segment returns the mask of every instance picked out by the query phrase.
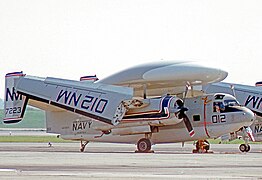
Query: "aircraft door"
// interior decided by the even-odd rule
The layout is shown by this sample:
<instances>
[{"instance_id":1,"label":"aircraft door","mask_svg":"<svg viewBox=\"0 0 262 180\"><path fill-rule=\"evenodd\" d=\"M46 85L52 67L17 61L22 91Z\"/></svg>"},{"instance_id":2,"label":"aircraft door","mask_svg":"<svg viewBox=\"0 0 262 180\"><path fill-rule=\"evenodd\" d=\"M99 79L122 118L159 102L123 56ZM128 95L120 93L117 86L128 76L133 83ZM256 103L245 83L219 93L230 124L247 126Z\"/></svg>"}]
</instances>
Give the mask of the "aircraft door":
<instances>
[{"instance_id":1,"label":"aircraft door","mask_svg":"<svg viewBox=\"0 0 262 180\"><path fill-rule=\"evenodd\" d=\"M208 137L213 138L217 137L218 133L219 134L227 128L226 125L227 119L228 114L224 113L226 112L226 109L223 98L224 98L224 95L216 95L216 94L212 97L209 98L211 99L206 108L207 108L207 133Z\"/></svg>"},{"instance_id":2,"label":"aircraft door","mask_svg":"<svg viewBox=\"0 0 262 180\"><path fill-rule=\"evenodd\" d=\"M207 137L208 138L212 138L217 136L217 125L222 124L224 120L224 116L225 115L221 114L221 110L224 108L223 105L222 101L220 99L216 99L217 97L212 95L208 95L202 98L204 106L203 112L203 116L204 122L203 121L204 126L204 130Z\"/></svg>"},{"instance_id":3,"label":"aircraft door","mask_svg":"<svg viewBox=\"0 0 262 180\"><path fill-rule=\"evenodd\" d=\"M212 120L214 111L213 96L208 96L204 98L204 127L207 138L211 138L215 134L214 129L212 125Z\"/></svg>"}]
</instances>

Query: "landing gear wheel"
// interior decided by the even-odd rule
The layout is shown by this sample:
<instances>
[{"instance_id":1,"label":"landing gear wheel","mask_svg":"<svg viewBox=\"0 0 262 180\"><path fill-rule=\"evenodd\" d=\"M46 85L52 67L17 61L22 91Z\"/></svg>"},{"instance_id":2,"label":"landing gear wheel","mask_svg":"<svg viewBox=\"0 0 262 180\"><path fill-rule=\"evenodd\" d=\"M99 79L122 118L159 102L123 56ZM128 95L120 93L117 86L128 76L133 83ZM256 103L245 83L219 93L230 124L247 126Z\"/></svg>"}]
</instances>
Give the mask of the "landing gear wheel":
<instances>
[{"instance_id":1,"label":"landing gear wheel","mask_svg":"<svg viewBox=\"0 0 262 180\"><path fill-rule=\"evenodd\" d=\"M151 145L152 145L150 140L146 138L143 138L139 140L137 144L138 153L139 152L145 153L150 151L151 149Z\"/></svg>"},{"instance_id":2,"label":"landing gear wheel","mask_svg":"<svg viewBox=\"0 0 262 180\"><path fill-rule=\"evenodd\" d=\"M239 147L239 149L241 152L245 152L246 150L246 145L245 144L241 144Z\"/></svg>"},{"instance_id":3,"label":"landing gear wheel","mask_svg":"<svg viewBox=\"0 0 262 180\"><path fill-rule=\"evenodd\" d=\"M249 152L250 150L250 145L249 144L245 145L247 146L246 152Z\"/></svg>"},{"instance_id":4,"label":"landing gear wheel","mask_svg":"<svg viewBox=\"0 0 262 180\"><path fill-rule=\"evenodd\" d=\"M196 149L192 149L194 150L191 152L196 153L211 153L213 152L208 150L210 150L210 143L206 140L198 140L196 143Z\"/></svg>"},{"instance_id":5,"label":"landing gear wheel","mask_svg":"<svg viewBox=\"0 0 262 180\"><path fill-rule=\"evenodd\" d=\"M250 150L250 145L248 144L242 144L239 146L239 150L242 152L249 152Z\"/></svg>"}]
</instances>

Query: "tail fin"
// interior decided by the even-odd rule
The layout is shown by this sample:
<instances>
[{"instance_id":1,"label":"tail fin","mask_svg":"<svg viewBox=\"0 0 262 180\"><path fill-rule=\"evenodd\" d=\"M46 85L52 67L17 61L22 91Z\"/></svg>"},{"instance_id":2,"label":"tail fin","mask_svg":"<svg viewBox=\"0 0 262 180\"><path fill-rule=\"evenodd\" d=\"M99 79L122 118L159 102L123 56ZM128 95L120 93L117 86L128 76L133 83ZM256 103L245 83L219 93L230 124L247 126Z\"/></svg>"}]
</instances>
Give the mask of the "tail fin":
<instances>
[{"instance_id":1,"label":"tail fin","mask_svg":"<svg viewBox=\"0 0 262 180\"><path fill-rule=\"evenodd\" d=\"M5 79L5 97L4 104L5 116L3 120L4 123L6 124L17 123L21 121L23 117L28 100L25 96L20 95L22 94L17 93L15 87L20 78L21 78L26 75L22 73L24 72L12 72L14 73L10 73L6 74Z\"/></svg>"}]
</instances>

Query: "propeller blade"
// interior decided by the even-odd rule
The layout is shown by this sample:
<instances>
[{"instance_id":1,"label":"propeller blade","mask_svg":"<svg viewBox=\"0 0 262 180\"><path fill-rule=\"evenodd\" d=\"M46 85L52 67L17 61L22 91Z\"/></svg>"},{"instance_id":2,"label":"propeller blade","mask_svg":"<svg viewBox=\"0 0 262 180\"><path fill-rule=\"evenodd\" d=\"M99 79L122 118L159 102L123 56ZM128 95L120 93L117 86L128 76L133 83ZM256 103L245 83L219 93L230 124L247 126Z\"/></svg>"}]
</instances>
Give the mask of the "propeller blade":
<instances>
[{"instance_id":1,"label":"propeller blade","mask_svg":"<svg viewBox=\"0 0 262 180\"><path fill-rule=\"evenodd\" d=\"M192 137L196 134L195 133L194 131L191 123L187 116L186 117L185 113L183 119L186 127L188 131L190 136Z\"/></svg>"},{"instance_id":2,"label":"propeller blade","mask_svg":"<svg viewBox=\"0 0 262 180\"><path fill-rule=\"evenodd\" d=\"M179 100L175 103L177 103L179 111L178 116L179 119L183 119L183 120L188 131L190 136L192 137L196 134L195 133L193 129L192 125L189 119L185 113L187 110L188 112L188 108L184 107L184 102L180 100Z\"/></svg>"}]
</instances>

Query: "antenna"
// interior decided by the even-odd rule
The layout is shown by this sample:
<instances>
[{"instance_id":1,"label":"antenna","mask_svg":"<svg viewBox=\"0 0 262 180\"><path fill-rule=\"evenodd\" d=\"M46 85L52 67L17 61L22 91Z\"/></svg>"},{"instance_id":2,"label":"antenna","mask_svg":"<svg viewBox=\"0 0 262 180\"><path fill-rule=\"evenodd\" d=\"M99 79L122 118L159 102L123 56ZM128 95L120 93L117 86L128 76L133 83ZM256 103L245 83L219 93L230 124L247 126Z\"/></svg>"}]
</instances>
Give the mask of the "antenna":
<instances>
[{"instance_id":1,"label":"antenna","mask_svg":"<svg viewBox=\"0 0 262 180\"><path fill-rule=\"evenodd\" d=\"M231 84L230 87L232 91L234 97L236 98L235 88L233 84Z\"/></svg>"}]
</instances>

